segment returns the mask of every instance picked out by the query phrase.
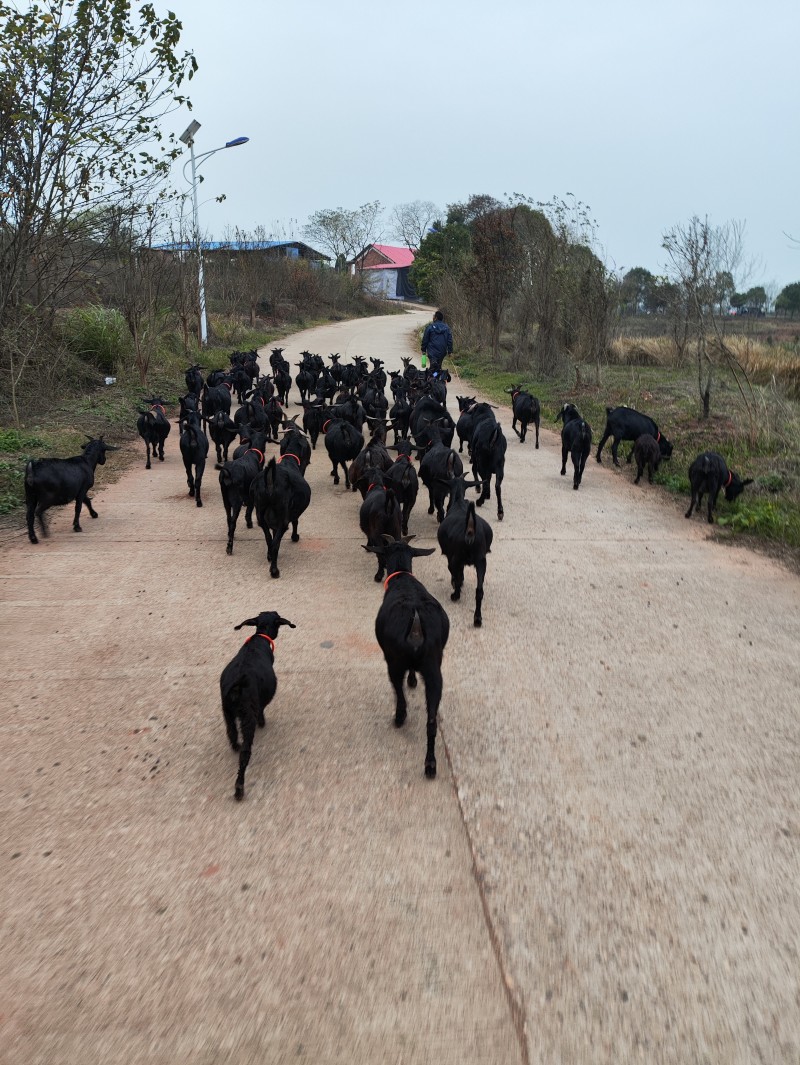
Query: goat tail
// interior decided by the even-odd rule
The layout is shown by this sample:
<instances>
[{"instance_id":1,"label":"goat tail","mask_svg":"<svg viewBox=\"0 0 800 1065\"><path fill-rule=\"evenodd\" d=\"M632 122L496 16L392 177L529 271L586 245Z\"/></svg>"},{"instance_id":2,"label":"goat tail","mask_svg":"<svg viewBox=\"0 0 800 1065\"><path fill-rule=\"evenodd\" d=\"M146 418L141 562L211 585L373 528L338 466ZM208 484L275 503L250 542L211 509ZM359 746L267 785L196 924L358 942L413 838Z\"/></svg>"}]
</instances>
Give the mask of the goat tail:
<instances>
[{"instance_id":1,"label":"goat tail","mask_svg":"<svg viewBox=\"0 0 800 1065\"><path fill-rule=\"evenodd\" d=\"M412 618L406 636L406 642L415 652L420 650L424 643L425 637L422 621L417 608L414 608Z\"/></svg>"},{"instance_id":2,"label":"goat tail","mask_svg":"<svg viewBox=\"0 0 800 1065\"><path fill-rule=\"evenodd\" d=\"M35 483L35 479L33 467L34 460L30 459L27 463L25 469L25 475L24 482L26 486L32 489Z\"/></svg>"},{"instance_id":3,"label":"goat tail","mask_svg":"<svg viewBox=\"0 0 800 1065\"><path fill-rule=\"evenodd\" d=\"M474 501L468 502L465 529L465 543L471 547L475 540L477 521Z\"/></svg>"}]
</instances>

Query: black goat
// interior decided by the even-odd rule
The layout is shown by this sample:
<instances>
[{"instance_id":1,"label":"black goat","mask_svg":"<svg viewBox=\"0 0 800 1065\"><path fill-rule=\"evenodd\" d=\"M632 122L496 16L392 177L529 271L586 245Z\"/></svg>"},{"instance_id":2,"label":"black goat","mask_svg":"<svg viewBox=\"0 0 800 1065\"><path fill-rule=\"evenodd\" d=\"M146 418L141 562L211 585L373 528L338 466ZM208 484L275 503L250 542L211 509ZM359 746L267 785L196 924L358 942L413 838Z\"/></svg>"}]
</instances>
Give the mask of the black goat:
<instances>
[{"instance_id":1,"label":"black goat","mask_svg":"<svg viewBox=\"0 0 800 1065\"><path fill-rule=\"evenodd\" d=\"M228 453L230 445L239 433L239 427L228 414L220 409L208 421L211 438L215 445L217 464L228 460Z\"/></svg>"},{"instance_id":2,"label":"black goat","mask_svg":"<svg viewBox=\"0 0 800 1065\"><path fill-rule=\"evenodd\" d=\"M291 523L292 527L291 541L299 542L298 521L310 504L311 490L302 473L298 456L288 452L277 461L273 456L264 469L254 479L251 485L250 492L258 523L264 533L271 578L279 578L278 556L282 539Z\"/></svg>"},{"instance_id":3,"label":"black goat","mask_svg":"<svg viewBox=\"0 0 800 1065\"><path fill-rule=\"evenodd\" d=\"M332 471L331 475L334 479L334 485L338 485L340 481L337 467L341 466L344 473L346 490L350 488L350 484L347 464L353 460L359 453L364 443L362 432L350 423L340 419L330 418L323 423L322 430L325 436L325 446L332 464Z\"/></svg>"},{"instance_id":4,"label":"black goat","mask_svg":"<svg viewBox=\"0 0 800 1065\"><path fill-rule=\"evenodd\" d=\"M541 413L540 403L537 397L522 389L522 385L516 385L504 390L512 396L512 429L518 437L521 443L525 442L529 424L533 423L535 430L535 448L539 449L539 437ZM516 429L517 422L520 422L520 431Z\"/></svg>"},{"instance_id":5,"label":"black goat","mask_svg":"<svg viewBox=\"0 0 800 1065\"><path fill-rule=\"evenodd\" d=\"M409 440L401 440L394 448L398 453L398 457L384 474L384 481L393 489L402 508L402 533L407 534L410 514L415 504L418 493L419 479L411 457L412 445Z\"/></svg>"},{"instance_id":6,"label":"black goat","mask_svg":"<svg viewBox=\"0 0 800 1065\"><path fill-rule=\"evenodd\" d=\"M436 422L438 427L439 437L446 446L450 448L455 431L455 424L444 406L428 396L423 396L415 404L412 411L409 424L410 431L419 449L423 450L429 446L431 442L430 426Z\"/></svg>"},{"instance_id":7,"label":"black goat","mask_svg":"<svg viewBox=\"0 0 800 1065\"><path fill-rule=\"evenodd\" d=\"M662 457L658 443L655 438L648 434L642 434L635 442L633 451L637 466L637 474L634 483L638 485L646 465L648 469L648 483L653 484L653 473L657 471Z\"/></svg>"},{"instance_id":8,"label":"black goat","mask_svg":"<svg viewBox=\"0 0 800 1065\"><path fill-rule=\"evenodd\" d=\"M754 483L752 479L742 479L735 473L728 469L725 459L716 452L703 452L696 458L689 468L689 477L691 489L691 502L685 517L690 518L695 506L701 507L704 494L708 493L707 516L708 523L713 523L713 513L720 490L724 490L726 501L733 502L742 492L745 486Z\"/></svg>"},{"instance_id":9,"label":"black goat","mask_svg":"<svg viewBox=\"0 0 800 1065\"><path fill-rule=\"evenodd\" d=\"M432 441L430 448L423 457L420 466L419 477L428 489L429 495L429 504L428 513L433 514L435 509L439 523L444 519L444 501L448 497L452 478L463 475L463 463L457 452L451 448L441 440L438 425L430 424L426 430Z\"/></svg>"},{"instance_id":10,"label":"black goat","mask_svg":"<svg viewBox=\"0 0 800 1065\"><path fill-rule=\"evenodd\" d=\"M425 682L427 715L427 747L425 761L425 774L429 779L436 776L435 744L437 729L437 716L443 688L441 668L443 653L449 634L449 619L443 607L412 574L412 561L414 557L434 554L435 548L411 548L405 539L394 541L385 535L383 546L365 548L381 556L384 565L389 574L384 583L385 595L375 621L376 637L384 655L390 680L396 692L395 726L401 727L406 720L407 706L402 684L407 673L409 688L416 688L418 672Z\"/></svg>"},{"instance_id":11,"label":"black goat","mask_svg":"<svg viewBox=\"0 0 800 1065\"><path fill-rule=\"evenodd\" d=\"M465 488L474 487L473 482L466 482L462 476L451 481L450 498L447 512L437 531L437 538L442 552L447 558L453 589L451 600L456 601L460 599L465 566L474 566L476 570L477 584L473 622L476 627L483 625L481 608L484 595L483 587L486 571L486 556L490 551L493 538L493 531L489 523L475 512L475 502L465 502Z\"/></svg>"},{"instance_id":12,"label":"black goat","mask_svg":"<svg viewBox=\"0 0 800 1065\"><path fill-rule=\"evenodd\" d=\"M392 460L385 445L386 435L386 424L378 421L374 428L370 439L352 462L349 472L350 485L353 492L359 491L363 501L367 490L369 471L372 466L378 469L383 473L392 466Z\"/></svg>"},{"instance_id":13,"label":"black goat","mask_svg":"<svg viewBox=\"0 0 800 1065\"><path fill-rule=\"evenodd\" d=\"M153 457L158 457L159 461L164 461L164 444L171 428L163 400L158 398L143 401L152 404L149 411L139 411L139 416L137 420L137 431L146 444L146 469L151 469L151 448Z\"/></svg>"},{"instance_id":14,"label":"black goat","mask_svg":"<svg viewBox=\"0 0 800 1065\"><path fill-rule=\"evenodd\" d=\"M400 539L402 526L401 508L393 489L385 487L382 471L374 468L367 471L370 477L370 483L365 493L359 514L359 522L361 530L367 538L367 547L378 547L382 545L384 535L388 535L392 541ZM378 551L378 568L374 578L377 583L384 576L384 563L382 554Z\"/></svg>"},{"instance_id":15,"label":"black goat","mask_svg":"<svg viewBox=\"0 0 800 1065\"><path fill-rule=\"evenodd\" d=\"M561 432L562 442L562 465L560 473L563 477L566 473L567 455L571 455L574 469L573 488L578 491L581 482L587 458L591 451L592 439L592 429L581 417L577 409L572 403L563 405L556 417L556 421L561 420L564 424Z\"/></svg>"},{"instance_id":16,"label":"black goat","mask_svg":"<svg viewBox=\"0 0 800 1065\"><path fill-rule=\"evenodd\" d=\"M284 434L279 446L279 455L293 455L298 461L303 476L311 461L311 446L305 434L295 423L296 414L292 419L284 419L283 424Z\"/></svg>"},{"instance_id":17,"label":"black goat","mask_svg":"<svg viewBox=\"0 0 800 1065\"><path fill-rule=\"evenodd\" d=\"M180 444L180 450L186 472L189 496L195 498L197 507L202 507L201 488L209 447L208 440L203 430L198 412L194 412L186 417L181 427Z\"/></svg>"},{"instance_id":18,"label":"black goat","mask_svg":"<svg viewBox=\"0 0 800 1065\"><path fill-rule=\"evenodd\" d=\"M619 466L618 451L620 442L625 440L634 441L644 434L649 434L658 442L662 458L668 458L672 455L673 446L660 432L656 423L651 418L625 406L614 408L606 407L606 427L597 448L596 460L601 463L601 453L608 438L613 437L611 452L614 465ZM632 452L628 455L627 462L631 461Z\"/></svg>"},{"instance_id":19,"label":"black goat","mask_svg":"<svg viewBox=\"0 0 800 1065\"><path fill-rule=\"evenodd\" d=\"M507 442L501 427L488 404L476 404L472 411L474 420L471 442L471 460L474 480L480 483L480 495L476 502L478 508L491 498L491 477L495 476L495 488L497 500L497 516L499 521L503 520L502 488Z\"/></svg>"},{"instance_id":20,"label":"black goat","mask_svg":"<svg viewBox=\"0 0 800 1065\"><path fill-rule=\"evenodd\" d=\"M52 506L61 506L75 501L75 511L72 529L76 532L82 531L79 520L82 506L85 504L92 518L96 520L98 516L87 493L93 486L96 466L105 464L107 452L119 450L105 443L102 436L96 439L90 437L82 447L84 454L64 459L48 458L28 461L25 472L26 519L30 543L37 544L38 540L34 530L34 517L38 520L43 538L49 535L43 513Z\"/></svg>"},{"instance_id":21,"label":"black goat","mask_svg":"<svg viewBox=\"0 0 800 1065\"><path fill-rule=\"evenodd\" d=\"M229 415L231 407L231 386L223 382L213 386L209 384L211 374L203 387L202 398L202 414L204 425L220 410Z\"/></svg>"},{"instance_id":22,"label":"black goat","mask_svg":"<svg viewBox=\"0 0 800 1065\"><path fill-rule=\"evenodd\" d=\"M202 367L198 364L192 364L185 372L185 379L187 390L199 400L204 383L201 371Z\"/></svg>"},{"instance_id":23,"label":"black goat","mask_svg":"<svg viewBox=\"0 0 800 1065\"><path fill-rule=\"evenodd\" d=\"M459 438L459 453L463 454L463 446L466 441L469 455L470 450L470 445L474 421L472 410L476 402L474 397L470 397L456 396L458 406L460 414L456 426L456 432Z\"/></svg>"},{"instance_id":24,"label":"black goat","mask_svg":"<svg viewBox=\"0 0 800 1065\"><path fill-rule=\"evenodd\" d=\"M219 472L219 482L227 519L228 535L226 550L227 555L232 555L236 525L242 506L246 506L246 527L252 528L253 501L250 495L250 485L264 464L265 433L254 432L250 434L247 448L241 455L225 463Z\"/></svg>"},{"instance_id":25,"label":"black goat","mask_svg":"<svg viewBox=\"0 0 800 1065\"><path fill-rule=\"evenodd\" d=\"M222 707L228 738L233 750L239 753L239 766L235 787L235 798L240 801L244 796L245 773L250 760L256 725L264 728L265 722L264 710L274 697L277 687L277 680L274 671L274 645L280 626L287 625L292 628L296 626L275 612L262 612L257 617L246 620L234 627L238 630L245 626L254 626L257 632L249 638L223 670L220 679ZM241 745L238 739L241 729Z\"/></svg>"}]
</instances>

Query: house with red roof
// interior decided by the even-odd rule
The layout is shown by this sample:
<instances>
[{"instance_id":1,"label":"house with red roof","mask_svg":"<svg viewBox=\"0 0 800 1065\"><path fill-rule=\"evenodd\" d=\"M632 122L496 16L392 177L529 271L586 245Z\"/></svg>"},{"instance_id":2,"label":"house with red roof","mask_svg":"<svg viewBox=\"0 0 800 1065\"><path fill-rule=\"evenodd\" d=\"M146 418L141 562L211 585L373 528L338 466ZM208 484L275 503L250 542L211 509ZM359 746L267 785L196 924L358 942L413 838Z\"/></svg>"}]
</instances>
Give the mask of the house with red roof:
<instances>
[{"instance_id":1,"label":"house with red roof","mask_svg":"<svg viewBox=\"0 0 800 1065\"><path fill-rule=\"evenodd\" d=\"M379 244L370 244L349 264L353 273L359 272L372 293L390 299L414 300L418 298L409 280L408 274L415 257L414 252L406 247L398 247Z\"/></svg>"}]
</instances>

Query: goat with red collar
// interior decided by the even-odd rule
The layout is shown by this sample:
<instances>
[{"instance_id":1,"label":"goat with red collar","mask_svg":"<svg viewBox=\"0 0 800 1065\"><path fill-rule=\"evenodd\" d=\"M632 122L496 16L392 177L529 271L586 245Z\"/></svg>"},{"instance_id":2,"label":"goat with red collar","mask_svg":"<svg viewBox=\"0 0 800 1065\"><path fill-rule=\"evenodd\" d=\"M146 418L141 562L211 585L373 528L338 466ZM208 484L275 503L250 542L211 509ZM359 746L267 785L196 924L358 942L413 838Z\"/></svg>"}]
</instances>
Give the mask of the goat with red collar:
<instances>
[{"instance_id":1,"label":"goat with red collar","mask_svg":"<svg viewBox=\"0 0 800 1065\"><path fill-rule=\"evenodd\" d=\"M427 718L427 747L425 761L425 774L429 779L436 776L435 745L438 713L443 687L441 667L444 649L449 635L449 619L443 607L412 574L412 558L433 554L434 548L411 548L408 542L412 537L393 540L391 536L384 535L380 546L369 545L365 549L378 555L389 574L384 583L385 595L375 621L376 637L384 655L390 680L396 693L395 725L400 728L406 720L407 708L403 685L407 674L409 688L416 688L418 672L425 682Z\"/></svg>"},{"instance_id":2,"label":"goat with red collar","mask_svg":"<svg viewBox=\"0 0 800 1065\"><path fill-rule=\"evenodd\" d=\"M712 512L715 508L720 490L724 490L726 500L731 503L740 495L746 485L753 483L752 479L743 480L735 473L728 469L725 459L717 453L708 451L699 455L689 467L689 476L691 491L691 500L689 508L685 515L687 519L691 517L695 505L700 509L704 493L708 493L707 516L708 523L713 523Z\"/></svg>"},{"instance_id":3,"label":"goat with red collar","mask_svg":"<svg viewBox=\"0 0 800 1065\"><path fill-rule=\"evenodd\" d=\"M626 406L621 406L616 408L606 407L606 425L597 449L596 458L598 463L602 462L601 453L609 437L613 438L611 449L614 466L619 466L618 455L619 444L623 441L635 442L642 434L649 434L657 441L662 458L667 459L672 455L673 446L661 433L656 423L652 418ZM633 451L626 458L630 464Z\"/></svg>"},{"instance_id":4,"label":"goat with red collar","mask_svg":"<svg viewBox=\"0 0 800 1065\"><path fill-rule=\"evenodd\" d=\"M376 467L366 469L365 474L368 484L359 514L359 522L361 530L367 538L367 547L380 547L384 535L389 535L392 541L400 538L402 527L402 514L401 507L393 489L386 486L382 471ZM378 567L374 580L378 582L383 579L384 573L383 556L378 554Z\"/></svg>"},{"instance_id":5,"label":"goat with red collar","mask_svg":"<svg viewBox=\"0 0 800 1065\"><path fill-rule=\"evenodd\" d=\"M264 465L264 452L266 445L266 433L253 431L248 433L244 450L238 448L234 458L224 463L219 474L219 482L227 519L228 535L226 550L227 555L232 555L236 526L242 506L246 506L246 528L252 528L253 501L250 492L251 483Z\"/></svg>"},{"instance_id":6,"label":"goat with red collar","mask_svg":"<svg viewBox=\"0 0 800 1065\"><path fill-rule=\"evenodd\" d=\"M264 612L235 626L236 631L245 626L254 626L256 630L222 672L220 679L222 707L227 733L232 749L239 754L239 767L235 787L235 798L240 801L244 796L245 773L250 760L256 725L263 728L265 724L264 710L274 697L278 685L273 664L276 639L281 626L297 627L274 611ZM238 738L241 730L241 744Z\"/></svg>"},{"instance_id":7,"label":"goat with red collar","mask_svg":"<svg viewBox=\"0 0 800 1065\"><path fill-rule=\"evenodd\" d=\"M298 521L310 504L311 490L303 474L300 454L288 449L277 459L271 458L265 468L256 475L250 487L250 498L255 510L257 521L264 533L271 578L279 578L278 557L282 539L291 523L292 527L291 541L295 543L299 541Z\"/></svg>"}]
</instances>

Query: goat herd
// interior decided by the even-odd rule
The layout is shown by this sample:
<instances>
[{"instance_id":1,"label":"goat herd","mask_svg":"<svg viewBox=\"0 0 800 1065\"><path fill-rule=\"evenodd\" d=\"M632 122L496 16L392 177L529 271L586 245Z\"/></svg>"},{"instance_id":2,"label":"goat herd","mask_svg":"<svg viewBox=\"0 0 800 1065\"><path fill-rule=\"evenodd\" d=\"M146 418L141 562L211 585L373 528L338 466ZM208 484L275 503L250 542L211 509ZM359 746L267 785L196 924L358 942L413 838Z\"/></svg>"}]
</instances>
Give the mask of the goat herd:
<instances>
[{"instance_id":1,"label":"goat herd","mask_svg":"<svg viewBox=\"0 0 800 1065\"><path fill-rule=\"evenodd\" d=\"M281 541L291 525L291 541L299 541L298 522L311 503L311 489L304 476L321 434L330 459L334 486L344 475L345 487L362 496L358 522L366 538L365 550L377 557L376 582L384 580L384 596L374 626L396 696L395 725L402 726L406 717L405 678L413 689L420 674L425 682L427 717L426 777L436 775L435 742L442 687L441 664L450 624L445 610L412 573L413 559L436 550L411 547L408 527L421 479L429 495L428 515L436 514L438 543L449 564L453 601L460 598L466 566L475 567L477 580L473 625L482 626L483 585L494 529L475 510L488 500L494 476L498 521L503 519L502 489L507 441L490 404L458 396L459 417L454 423L446 407L448 374L420 371L404 358L404 370L386 374L381 359L358 357L346 365L334 354L328 367L319 355L303 352L295 379L303 409L302 428L285 414L293 378L282 348L273 349L269 374L261 375L256 352L232 353L230 368L211 371L204 381L199 364L186 370L187 394L180 399L180 447L190 495L202 507L202 484L211 436L227 523L227 554L232 554L237 523L243 506L248 529L254 516L264 533L271 578L278 578ZM275 695L274 644L282 625L295 626L272 610L240 622L256 630L222 672L220 680L224 719L231 747L240 754L234 797L241 800L256 727L265 725L264 710ZM35 545L34 517L46 536L45 509L75 501L74 531L79 531L82 505L96 518L89 496L96 468L115 449L101 439L89 439L79 457L29 461L25 475L28 535ZM671 456L672 446L652 419L628 407L607 408L606 428L597 448L597 462L609 437L615 465L621 441L633 441L638 483L646 467L650 482L662 458ZM720 489L732 501L750 481L742 481L715 452L704 452L689 468L692 494L688 518L707 492L709 523ZM571 456L574 490L579 488L592 443L592 430L572 403L561 407L562 475ZM147 469L153 458L164 461L164 446L171 427L164 400L154 396L139 413L137 428L146 445ZM522 444L532 424L538 449L541 411L538 399L518 386L507 390L512 396L512 429ZM462 457L466 443L472 478L466 479ZM240 402L233 419L230 415L233 392ZM278 444L277 455L265 456L269 443ZM466 501L467 489L477 489L478 499ZM458 451L450 445L458 434Z\"/></svg>"}]
</instances>

